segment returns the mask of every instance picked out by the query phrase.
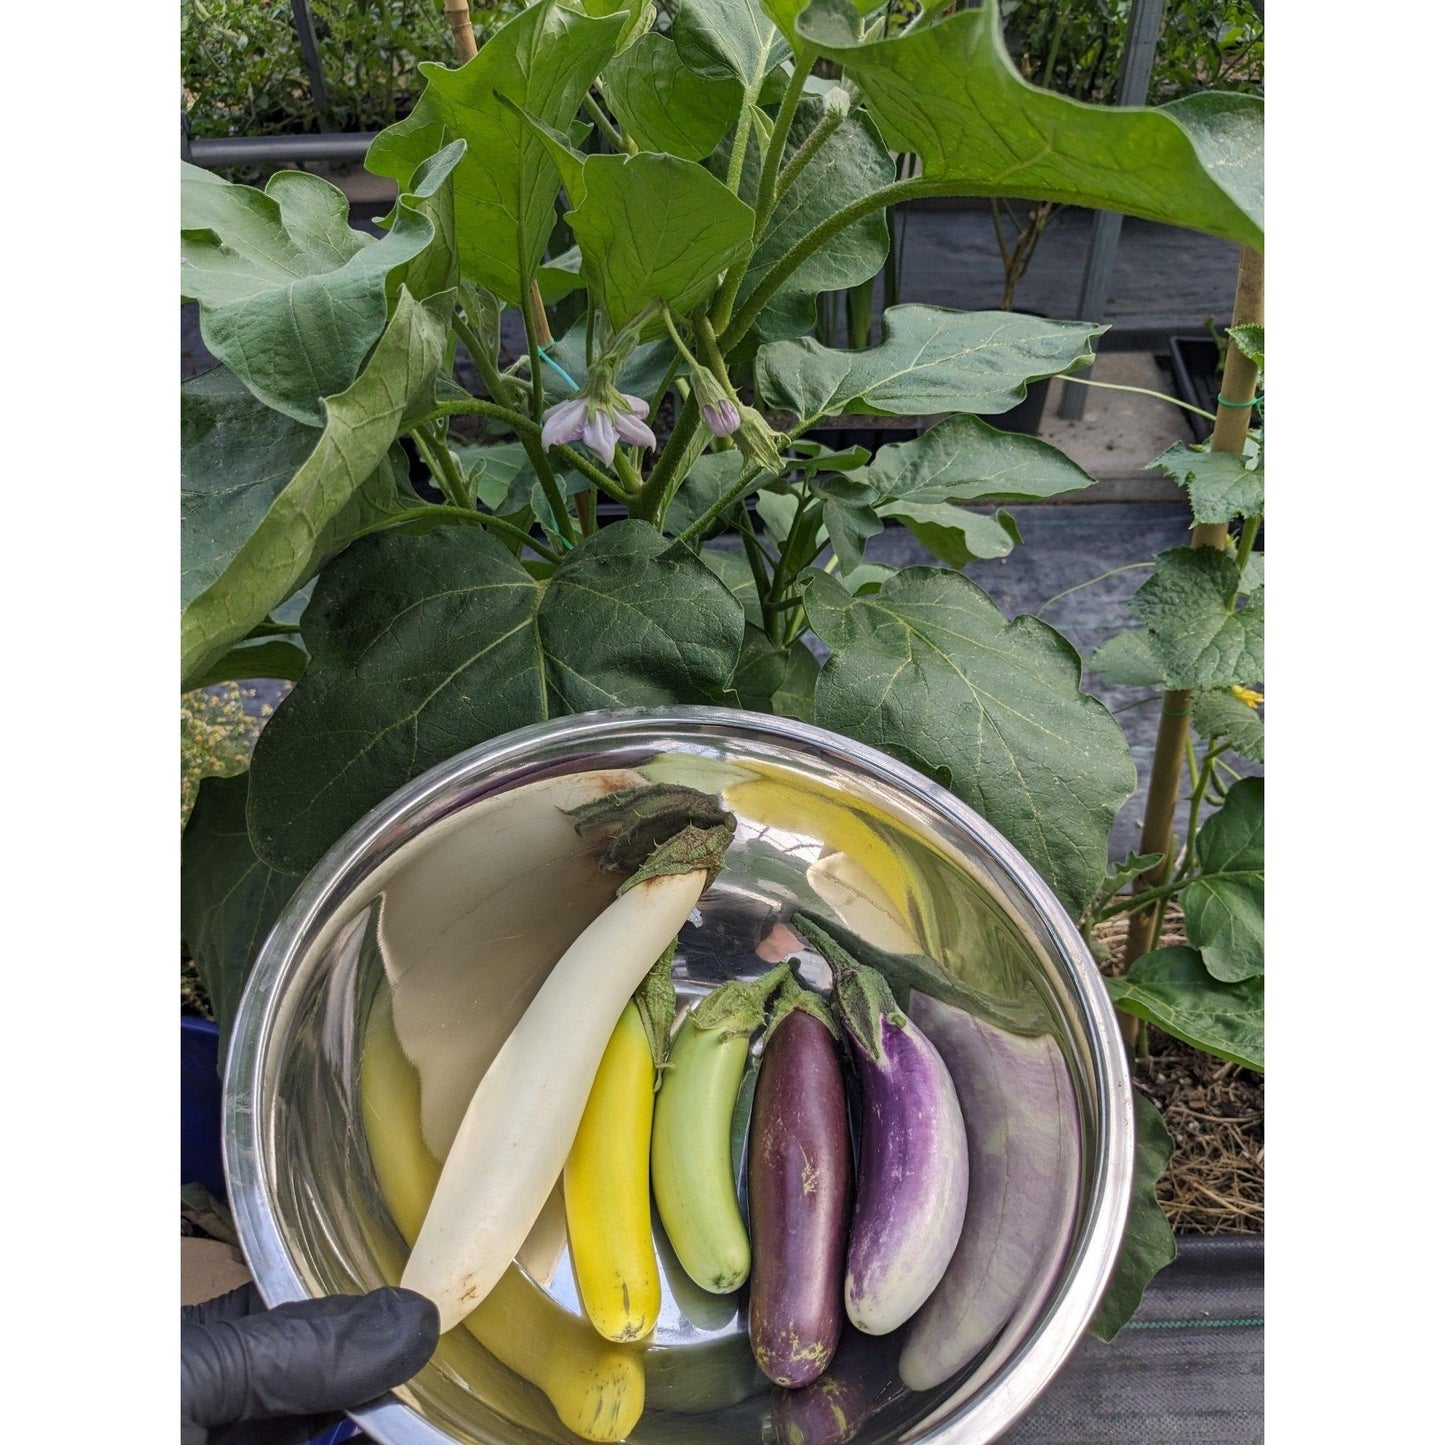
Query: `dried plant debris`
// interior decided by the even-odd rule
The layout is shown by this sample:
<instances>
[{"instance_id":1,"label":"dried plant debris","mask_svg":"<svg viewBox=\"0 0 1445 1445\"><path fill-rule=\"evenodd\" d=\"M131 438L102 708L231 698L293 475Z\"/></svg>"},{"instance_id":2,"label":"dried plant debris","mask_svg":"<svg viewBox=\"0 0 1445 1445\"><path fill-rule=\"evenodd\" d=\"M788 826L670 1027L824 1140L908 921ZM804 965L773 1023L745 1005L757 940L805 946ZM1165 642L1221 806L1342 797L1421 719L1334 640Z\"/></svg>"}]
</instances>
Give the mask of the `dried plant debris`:
<instances>
[{"instance_id":1,"label":"dried plant debris","mask_svg":"<svg viewBox=\"0 0 1445 1445\"><path fill-rule=\"evenodd\" d=\"M1160 1110L1176 1148L1158 1188L1159 1201L1175 1233L1201 1235L1262 1233L1264 1212L1264 1080L1260 1074L1200 1051L1146 1025L1148 1052L1135 1060L1135 1081ZM1128 920L1122 916L1100 925L1097 936L1111 951L1105 974L1120 974ZM1182 913L1172 904L1161 931L1159 946L1186 942Z\"/></svg>"}]
</instances>

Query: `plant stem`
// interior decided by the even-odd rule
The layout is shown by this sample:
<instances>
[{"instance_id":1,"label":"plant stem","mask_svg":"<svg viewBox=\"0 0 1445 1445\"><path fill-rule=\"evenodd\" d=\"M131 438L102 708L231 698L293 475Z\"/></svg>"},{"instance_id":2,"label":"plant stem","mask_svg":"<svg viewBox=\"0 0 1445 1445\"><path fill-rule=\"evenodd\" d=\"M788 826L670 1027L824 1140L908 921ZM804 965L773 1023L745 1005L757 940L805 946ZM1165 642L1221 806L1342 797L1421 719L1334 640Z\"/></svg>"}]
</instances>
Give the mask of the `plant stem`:
<instances>
[{"instance_id":1,"label":"plant stem","mask_svg":"<svg viewBox=\"0 0 1445 1445\"><path fill-rule=\"evenodd\" d=\"M752 133L752 112L765 79L765 74L760 73L746 82L732 145L726 182L728 189L735 195L739 195L743 167L745 162L748 138Z\"/></svg>"},{"instance_id":2,"label":"plant stem","mask_svg":"<svg viewBox=\"0 0 1445 1445\"><path fill-rule=\"evenodd\" d=\"M814 52L801 47L796 53L793 73L779 108L769 145L763 163L757 192L753 240L756 246L778 197L786 187L779 188L777 182L780 164L791 125L813 64Z\"/></svg>"},{"instance_id":3,"label":"plant stem","mask_svg":"<svg viewBox=\"0 0 1445 1445\"><path fill-rule=\"evenodd\" d=\"M1062 591L1051 597L1034 609L1034 615L1038 615L1066 597L1078 591L1114 576L1128 571L1154 567L1154 562L1142 562L1125 565L1112 569Z\"/></svg>"},{"instance_id":4,"label":"plant stem","mask_svg":"<svg viewBox=\"0 0 1445 1445\"><path fill-rule=\"evenodd\" d=\"M1188 745L1193 689L1166 690L1157 733L1139 852L1162 854L1161 863L1138 878L1135 893L1142 895L1158 887L1170 871L1172 829L1182 763ZM1263 260L1257 251L1242 247L1232 322L1233 327L1260 323L1263 313ZM1230 340L1221 395L1226 401L1244 401L1254 396L1258 368ZM1210 450L1242 453L1248 432L1249 411L1241 406L1221 406L1215 418ZM1124 953L1125 969L1157 941L1164 911L1160 902L1133 915ZM1199 525L1192 530L1191 545L1227 549L1230 541L1224 525ZM1138 1020L1122 1013L1119 1020L1127 1042L1134 1043L1138 1033Z\"/></svg>"},{"instance_id":5,"label":"plant stem","mask_svg":"<svg viewBox=\"0 0 1445 1445\"><path fill-rule=\"evenodd\" d=\"M542 371L539 355L538 334L534 312L529 296L526 303L521 307L527 344L530 376L533 420L540 423L545 407ZM519 239L519 262L521 248Z\"/></svg>"},{"instance_id":6,"label":"plant stem","mask_svg":"<svg viewBox=\"0 0 1445 1445\"><path fill-rule=\"evenodd\" d=\"M445 518L452 521L478 525L496 534L524 545L546 560L554 564L560 563L562 557L543 542L533 537L527 532L493 515L471 509L442 505L430 504L420 508L413 508L404 513L393 514L357 530L348 540L353 541L361 537L430 519Z\"/></svg>"},{"instance_id":7,"label":"plant stem","mask_svg":"<svg viewBox=\"0 0 1445 1445\"><path fill-rule=\"evenodd\" d=\"M452 507L462 511L475 506L468 493L466 485L451 455L444 434L439 441L426 427L415 426L409 434L439 487L443 491Z\"/></svg>"},{"instance_id":8,"label":"plant stem","mask_svg":"<svg viewBox=\"0 0 1445 1445\"><path fill-rule=\"evenodd\" d=\"M458 314L453 319L453 327L474 362L491 398L501 404L505 404L513 395L513 380L505 378L487 353L487 349L465 318Z\"/></svg>"},{"instance_id":9,"label":"plant stem","mask_svg":"<svg viewBox=\"0 0 1445 1445\"><path fill-rule=\"evenodd\" d=\"M454 415L478 414L500 420L517 433L525 448L534 438L540 448L541 428L535 422L513 409L475 398L444 403L419 418L416 424L421 425L443 417ZM618 482L568 444L558 444L555 449L567 464L615 501L627 503L628 495ZM532 458L530 447L527 454Z\"/></svg>"},{"instance_id":10,"label":"plant stem","mask_svg":"<svg viewBox=\"0 0 1445 1445\"><path fill-rule=\"evenodd\" d=\"M726 354L741 340L768 302L791 273L827 241L872 211L905 201L932 194L946 194L950 188L945 185L932 185L920 179L892 183L843 207L832 216L816 225L793 245L774 265L750 295L742 310L727 323L719 338L719 345Z\"/></svg>"},{"instance_id":11,"label":"plant stem","mask_svg":"<svg viewBox=\"0 0 1445 1445\"><path fill-rule=\"evenodd\" d=\"M1195 406L1171 395L1150 389L1118 383L1103 382L1089 378L1058 374L1060 380L1076 384L1144 395L1170 403L1180 408L1195 413L1213 422L1216 418L1216 414Z\"/></svg>"},{"instance_id":12,"label":"plant stem","mask_svg":"<svg viewBox=\"0 0 1445 1445\"><path fill-rule=\"evenodd\" d=\"M618 446L614 454L613 465L619 473L627 490L619 500L624 500L628 496L635 495L643 487L643 480L637 468L631 461L625 447Z\"/></svg>"},{"instance_id":13,"label":"plant stem","mask_svg":"<svg viewBox=\"0 0 1445 1445\"><path fill-rule=\"evenodd\" d=\"M664 323L680 357L694 370L702 369L701 364L683 339L677 326L670 306L663 306L662 313Z\"/></svg>"},{"instance_id":14,"label":"plant stem","mask_svg":"<svg viewBox=\"0 0 1445 1445\"><path fill-rule=\"evenodd\" d=\"M768 576L766 555L756 536L751 520L744 505L739 505L740 516L732 523L742 540L746 557L752 574L755 588L761 608L769 592L770 580Z\"/></svg>"},{"instance_id":15,"label":"plant stem","mask_svg":"<svg viewBox=\"0 0 1445 1445\"><path fill-rule=\"evenodd\" d=\"M583 539L597 532L596 504L596 492L588 491L579 495L577 504L580 529Z\"/></svg>"},{"instance_id":16,"label":"plant stem","mask_svg":"<svg viewBox=\"0 0 1445 1445\"><path fill-rule=\"evenodd\" d=\"M637 145L621 133L610 120L589 89L583 96L583 105L616 153L627 155L637 155Z\"/></svg>"},{"instance_id":17,"label":"plant stem","mask_svg":"<svg viewBox=\"0 0 1445 1445\"><path fill-rule=\"evenodd\" d=\"M715 521L749 493L770 478L769 474L764 474L761 469L750 464L745 466L738 482L678 536L678 542L689 542L705 533Z\"/></svg>"},{"instance_id":18,"label":"plant stem","mask_svg":"<svg viewBox=\"0 0 1445 1445\"><path fill-rule=\"evenodd\" d=\"M672 483L684 457L688 455L701 423L701 413L695 395L690 394L682 407L673 431L641 489L628 503L631 516L651 521L660 528L670 499Z\"/></svg>"},{"instance_id":19,"label":"plant stem","mask_svg":"<svg viewBox=\"0 0 1445 1445\"><path fill-rule=\"evenodd\" d=\"M769 215L777 202L790 188L820 148L838 128L844 117L838 113L832 113L822 118L791 157L778 180L776 194L767 206Z\"/></svg>"},{"instance_id":20,"label":"plant stem","mask_svg":"<svg viewBox=\"0 0 1445 1445\"><path fill-rule=\"evenodd\" d=\"M1236 555L1241 576L1253 550L1253 545L1263 519L1259 514L1246 519L1242 527L1240 537L1237 544Z\"/></svg>"}]
</instances>

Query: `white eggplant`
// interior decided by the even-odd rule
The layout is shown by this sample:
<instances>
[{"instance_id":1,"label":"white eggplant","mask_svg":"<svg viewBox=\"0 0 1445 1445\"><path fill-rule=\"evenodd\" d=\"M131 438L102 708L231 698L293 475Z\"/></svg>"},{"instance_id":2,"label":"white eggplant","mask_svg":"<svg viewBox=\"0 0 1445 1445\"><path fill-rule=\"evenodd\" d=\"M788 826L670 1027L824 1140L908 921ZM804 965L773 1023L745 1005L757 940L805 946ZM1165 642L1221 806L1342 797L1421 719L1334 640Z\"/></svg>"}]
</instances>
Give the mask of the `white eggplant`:
<instances>
[{"instance_id":1,"label":"white eggplant","mask_svg":"<svg viewBox=\"0 0 1445 1445\"><path fill-rule=\"evenodd\" d=\"M656 960L674 940L709 882L708 868L654 875L626 889L563 954L477 1087L453 1143L400 1283L437 1303L443 1332L455 1326L490 1293L523 1243L562 1171L601 1059L619 1014Z\"/></svg>"}]
</instances>

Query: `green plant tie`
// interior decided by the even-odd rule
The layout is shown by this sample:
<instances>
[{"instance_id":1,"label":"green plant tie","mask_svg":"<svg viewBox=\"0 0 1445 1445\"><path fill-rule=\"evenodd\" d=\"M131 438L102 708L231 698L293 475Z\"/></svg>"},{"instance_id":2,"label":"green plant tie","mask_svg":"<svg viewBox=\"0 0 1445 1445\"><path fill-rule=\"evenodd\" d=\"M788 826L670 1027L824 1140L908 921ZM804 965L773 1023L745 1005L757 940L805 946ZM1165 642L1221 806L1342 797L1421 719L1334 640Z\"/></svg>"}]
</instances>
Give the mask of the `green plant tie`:
<instances>
[{"instance_id":1,"label":"green plant tie","mask_svg":"<svg viewBox=\"0 0 1445 1445\"><path fill-rule=\"evenodd\" d=\"M574 392L579 391L580 387L564 368L550 356L545 348L539 348L539 354L542 360L552 367L568 384Z\"/></svg>"},{"instance_id":2,"label":"green plant tie","mask_svg":"<svg viewBox=\"0 0 1445 1445\"><path fill-rule=\"evenodd\" d=\"M1243 401L1237 401L1227 400L1221 395L1217 397L1218 405L1235 408L1250 408L1262 403L1264 393L1260 392L1251 399Z\"/></svg>"}]
</instances>

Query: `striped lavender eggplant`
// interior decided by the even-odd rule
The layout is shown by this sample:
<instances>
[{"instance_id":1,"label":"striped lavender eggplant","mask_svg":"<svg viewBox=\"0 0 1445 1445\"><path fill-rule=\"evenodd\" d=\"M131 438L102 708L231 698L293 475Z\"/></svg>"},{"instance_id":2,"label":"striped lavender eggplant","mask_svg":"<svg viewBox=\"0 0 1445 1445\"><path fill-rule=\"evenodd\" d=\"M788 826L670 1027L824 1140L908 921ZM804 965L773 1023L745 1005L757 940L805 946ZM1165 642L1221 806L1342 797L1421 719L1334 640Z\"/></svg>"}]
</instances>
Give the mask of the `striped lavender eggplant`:
<instances>
[{"instance_id":1,"label":"striped lavender eggplant","mask_svg":"<svg viewBox=\"0 0 1445 1445\"><path fill-rule=\"evenodd\" d=\"M882 974L858 962L830 936L808 920L797 917L795 924L823 954L833 972L834 1002L860 1080L861 1104L857 1198L850 1229L845 1298L848 1319L865 1334L884 1334L898 1328L921 1308L944 1275L963 1229L968 1193L968 1150L963 1116L954 1084L937 1049L898 1006Z\"/></svg>"},{"instance_id":2,"label":"striped lavender eggplant","mask_svg":"<svg viewBox=\"0 0 1445 1445\"><path fill-rule=\"evenodd\" d=\"M939 1287L908 1328L899 1367L902 1380L912 1390L926 1390L945 1381L983 1349L1029 1297L1040 1301L1060 1270L1070 1238L1079 1185L1080 1151L1075 1097L1064 1057L1052 1037L1010 1034L954 1006L915 991L908 1006L913 1019L938 1048L967 1107L972 1158L969 1208L958 1248Z\"/></svg>"},{"instance_id":3,"label":"striped lavender eggplant","mask_svg":"<svg viewBox=\"0 0 1445 1445\"><path fill-rule=\"evenodd\" d=\"M760 1370L776 1384L792 1389L808 1385L826 1370L837 1346L843 1322L843 1278L849 1213L852 1200L852 1154L841 1058L826 1006L791 982L782 989L763 1049L752 1107L748 1148L748 1198L753 1257L749 1309L749 1337Z\"/></svg>"}]
</instances>

